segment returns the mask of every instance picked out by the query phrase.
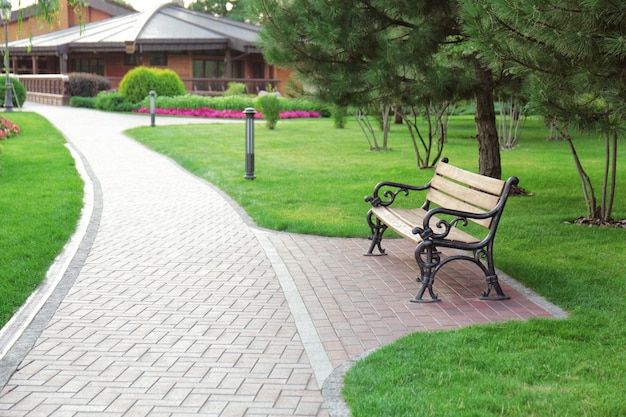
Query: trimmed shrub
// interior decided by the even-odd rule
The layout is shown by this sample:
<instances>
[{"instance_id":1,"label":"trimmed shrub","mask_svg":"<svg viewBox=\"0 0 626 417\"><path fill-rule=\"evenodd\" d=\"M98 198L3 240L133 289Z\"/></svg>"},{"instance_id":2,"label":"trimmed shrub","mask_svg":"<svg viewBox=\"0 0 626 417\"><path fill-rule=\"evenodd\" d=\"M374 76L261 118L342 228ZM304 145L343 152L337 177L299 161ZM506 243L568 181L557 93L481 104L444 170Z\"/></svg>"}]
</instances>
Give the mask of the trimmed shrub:
<instances>
[{"instance_id":1,"label":"trimmed shrub","mask_svg":"<svg viewBox=\"0 0 626 417\"><path fill-rule=\"evenodd\" d=\"M266 122L267 129L273 130L275 127L280 117L280 113L281 109L280 100L275 94L267 94L259 97L256 101L256 105L257 109L261 112Z\"/></svg>"},{"instance_id":2,"label":"trimmed shrub","mask_svg":"<svg viewBox=\"0 0 626 417\"><path fill-rule=\"evenodd\" d=\"M26 99L26 90L24 86L20 81L13 77L9 77L10 81L13 86L12 95L12 102L14 107L19 107L23 106ZM6 76L0 76L0 106L4 107L4 103L6 88Z\"/></svg>"},{"instance_id":3,"label":"trimmed shrub","mask_svg":"<svg viewBox=\"0 0 626 417\"><path fill-rule=\"evenodd\" d=\"M183 96L171 97L157 96L155 103L157 108L168 109L190 109L211 108L217 110L242 110L248 107L254 107L256 98L243 95L235 96L225 96L209 97L189 94ZM145 107L149 107L149 96L140 103Z\"/></svg>"},{"instance_id":4,"label":"trimmed shrub","mask_svg":"<svg viewBox=\"0 0 626 417\"><path fill-rule=\"evenodd\" d=\"M330 105L327 104L313 98L300 97L302 98L290 99L281 99L281 109L284 111L297 111L301 110L306 111L314 111L321 114L323 118L324 117L330 117L331 115Z\"/></svg>"},{"instance_id":5,"label":"trimmed shrub","mask_svg":"<svg viewBox=\"0 0 626 417\"><path fill-rule=\"evenodd\" d=\"M102 92L97 95L95 102L95 108L99 110L107 111L124 112L130 112L136 110L142 105L129 102L125 96L118 92L112 91L110 92Z\"/></svg>"},{"instance_id":6,"label":"trimmed shrub","mask_svg":"<svg viewBox=\"0 0 626 417\"><path fill-rule=\"evenodd\" d=\"M72 96L74 97L70 97L70 99L69 103L70 107L91 108L96 108L96 97L90 97Z\"/></svg>"},{"instance_id":7,"label":"trimmed shrub","mask_svg":"<svg viewBox=\"0 0 626 417\"><path fill-rule=\"evenodd\" d=\"M156 94L169 97L186 95L186 91L183 83L178 74L171 70L167 69L162 69L152 68L157 78L157 84L155 90Z\"/></svg>"},{"instance_id":8,"label":"trimmed shrub","mask_svg":"<svg viewBox=\"0 0 626 417\"><path fill-rule=\"evenodd\" d=\"M256 102L256 97L251 97L243 95L238 95L236 96L231 96L213 97L212 103L215 107L213 108L220 110L227 110L231 109L236 110L243 110L248 107L254 107Z\"/></svg>"},{"instance_id":9,"label":"trimmed shrub","mask_svg":"<svg viewBox=\"0 0 626 417\"><path fill-rule=\"evenodd\" d=\"M155 72L148 67L140 66L129 71L122 79L119 86L119 93L125 97L130 103L138 103L148 96L150 91L155 90L157 85L157 78Z\"/></svg>"},{"instance_id":10,"label":"trimmed shrub","mask_svg":"<svg viewBox=\"0 0 626 417\"><path fill-rule=\"evenodd\" d=\"M224 90L223 96L243 95L245 92L246 86L244 83L234 82L230 82L228 83L228 87L225 92Z\"/></svg>"},{"instance_id":11,"label":"trimmed shrub","mask_svg":"<svg viewBox=\"0 0 626 417\"><path fill-rule=\"evenodd\" d=\"M69 81L69 87L68 85L69 92L72 97L76 96L81 97L95 97L101 91L106 91L111 89L111 83L105 78L99 75L87 73L68 73Z\"/></svg>"},{"instance_id":12,"label":"trimmed shrub","mask_svg":"<svg viewBox=\"0 0 626 417\"><path fill-rule=\"evenodd\" d=\"M185 90L184 85L177 74L171 70L140 66L129 71L120 82L119 91L130 103L139 103L149 96L150 91L155 91L158 96L179 96L185 94Z\"/></svg>"},{"instance_id":13,"label":"trimmed shrub","mask_svg":"<svg viewBox=\"0 0 626 417\"><path fill-rule=\"evenodd\" d=\"M155 103L157 108L162 109L174 109L191 110L195 109L208 108L216 110L235 110L242 111L246 108L251 107L255 108L257 105L257 97L246 95L220 96L204 96L188 94L183 96L169 97L157 96ZM294 112L301 111L318 113L324 117L330 117L331 113L330 106L310 98L292 99L283 98L279 100L280 112ZM149 109L150 103L149 97L146 97L140 104Z\"/></svg>"}]
</instances>

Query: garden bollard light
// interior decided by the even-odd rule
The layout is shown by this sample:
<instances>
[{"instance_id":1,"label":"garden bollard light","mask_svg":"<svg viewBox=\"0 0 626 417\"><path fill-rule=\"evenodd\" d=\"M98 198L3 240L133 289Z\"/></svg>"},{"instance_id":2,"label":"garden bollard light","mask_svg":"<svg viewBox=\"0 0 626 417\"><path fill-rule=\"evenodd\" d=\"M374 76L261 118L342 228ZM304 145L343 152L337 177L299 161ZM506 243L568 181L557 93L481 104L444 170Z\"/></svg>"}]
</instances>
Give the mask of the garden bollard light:
<instances>
[{"instance_id":1,"label":"garden bollard light","mask_svg":"<svg viewBox=\"0 0 626 417\"><path fill-rule=\"evenodd\" d=\"M246 116L246 173L244 177L246 179L255 179L254 170L254 118L256 111L252 108L246 108L243 112Z\"/></svg>"},{"instance_id":2,"label":"garden bollard light","mask_svg":"<svg viewBox=\"0 0 626 417\"><path fill-rule=\"evenodd\" d=\"M155 91L151 91L149 92L150 96L150 109L151 123L151 127L155 127L155 95L156 95Z\"/></svg>"}]
</instances>

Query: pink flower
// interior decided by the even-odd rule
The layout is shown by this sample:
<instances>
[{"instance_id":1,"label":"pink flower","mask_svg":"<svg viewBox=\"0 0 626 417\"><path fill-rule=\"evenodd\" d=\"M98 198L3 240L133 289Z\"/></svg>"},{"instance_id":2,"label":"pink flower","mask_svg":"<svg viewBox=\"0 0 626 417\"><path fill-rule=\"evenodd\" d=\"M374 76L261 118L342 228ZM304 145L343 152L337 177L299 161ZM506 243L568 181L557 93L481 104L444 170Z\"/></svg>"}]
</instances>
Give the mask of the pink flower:
<instances>
[{"instance_id":1,"label":"pink flower","mask_svg":"<svg viewBox=\"0 0 626 417\"><path fill-rule=\"evenodd\" d=\"M155 109L155 114L176 116L191 117L216 118L229 119L245 119L245 114L240 110L217 110L209 108L190 109L160 108ZM311 111L286 111L280 113L280 119L301 118L322 118L321 114ZM143 106L134 112L138 113L150 113L150 109ZM258 111L255 115L255 119L262 119L262 114Z\"/></svg>"},{"instance_id":2,"label":"pink flower","mask_svg":"<svg viewBox=\"0 0 626 417\"><path fill-rule=\"evenodd\" d=\"M21 129L16 124L11 121L0 116L0 140L4 140L21 134Z\"/></svg>"}]
</instances>

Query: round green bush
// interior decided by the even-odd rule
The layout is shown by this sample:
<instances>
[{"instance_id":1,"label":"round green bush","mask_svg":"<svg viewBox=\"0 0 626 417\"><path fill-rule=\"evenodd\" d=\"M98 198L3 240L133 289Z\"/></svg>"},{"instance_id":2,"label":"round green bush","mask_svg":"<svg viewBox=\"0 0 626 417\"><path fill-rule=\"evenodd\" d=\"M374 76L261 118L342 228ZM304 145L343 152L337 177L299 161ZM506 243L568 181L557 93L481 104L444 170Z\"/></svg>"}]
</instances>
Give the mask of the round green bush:
<instances>
[{"instance_id":1,"label":"round green bush","mask_svg":"<svg viewBox=\"0 0 626 417\"><path fill-rule=\"evenodd\" d=\"M12 98L12 102L14 107L19 107L23 106L26 99L27 94L26 89L22 83L14 77L10 77L10 81L13 85ZM6 90L6 76L0 76L0 98L1 106L4 107L4 102Z\"/></svg>"},{"instance_id":2,"label":"round green bush","mask_svg":"<svg viewBox=\"0 0 626 417\"><path fill-rule=\"evenodd\" d=\"M131 103L139 103L149 95L150 91L154 91L159 96L177 96L185 94L185 88L183 83L179 76L172 70L140 66L128 72L121 81L119 87L119 92Z\"/></svg>"},{"instance_id":3,"label":"round green bush","mask_svg":"<svg viewBox=\"0 0 626 417\"><path fill-rule=\"evenodd\" d=\"M185 95L186 91L183 83L178 74L171 70L167 69L162 70L160 69L153 69L157 78L157 85L155 91L157 95L171 97Z\"/></svg>"},{"instance_id":4,"label":"round green bush","mask_svg":"<svg viewBox=\"0 0 626 417\"><path fill-rule=\"evenodd\" d=\"M119 91L130 103L138 103L148 96L150 91L156 90L157 84L157 78L155 73L151 68L140 66L129 71L122 79L119 86Z\"/></svg>"}]
</instances>

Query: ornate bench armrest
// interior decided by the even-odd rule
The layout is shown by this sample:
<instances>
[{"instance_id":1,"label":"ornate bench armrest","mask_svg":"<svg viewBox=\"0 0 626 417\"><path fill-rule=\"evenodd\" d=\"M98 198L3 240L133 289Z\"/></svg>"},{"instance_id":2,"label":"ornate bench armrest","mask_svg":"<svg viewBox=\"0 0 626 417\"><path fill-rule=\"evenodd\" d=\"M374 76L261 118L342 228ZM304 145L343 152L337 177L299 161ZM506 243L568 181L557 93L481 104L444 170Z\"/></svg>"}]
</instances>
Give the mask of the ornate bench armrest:
<instances>
[{"instance_id":1,"label":"ornate bench armrest","mask_svg":"<svg viewBox=\"0 0 626 417\"><path fill-rule=\"evenodd\" d=\"M373 196L365 196L365 202L371 203L373 207L386 206L390 206L395 200L398 195L401 193L408 197L410 191L421 191L426 190L430 187L430 183L418 186L388 181L383 181L376 185L373 192Z\"/></svg>"},{"instance_id":2,"label":"ornate bench armrest","mask_svg":"<svg viewBox=\"0 0 626 417\"><path fill-rule=\"evenodd\" d=\"M499 205L491 211L479 214L437 207L428 211L424 218L422 227L415 227L411 233L421 236L422 240L435 239L445 239L453 228L459 223L464 226L468 226L468 219L487 219L493 217L501 211L502 207ZM452 217L452 220L441 219L436 216L443 215ZM434 216L437 222L431 226L431 220ZM436 233L435 230L441 230L441 233Z\"/></svg>"}]
</instances>

